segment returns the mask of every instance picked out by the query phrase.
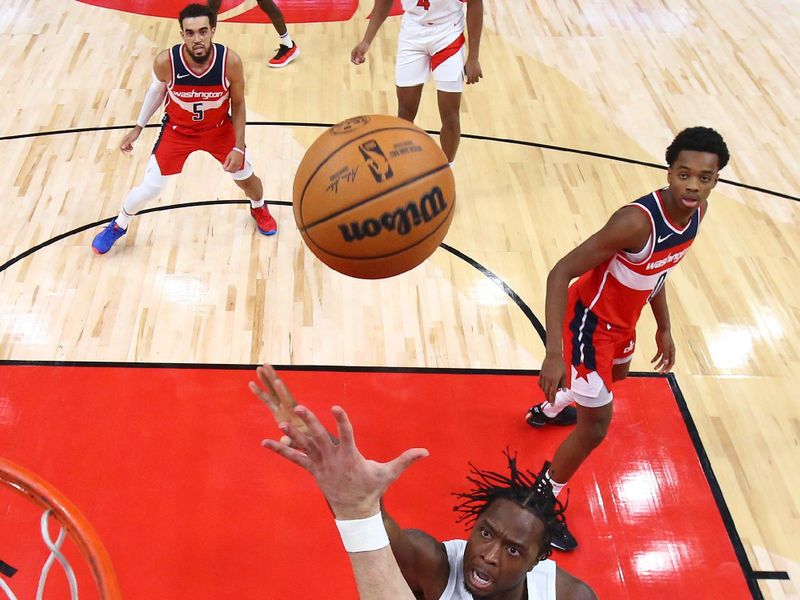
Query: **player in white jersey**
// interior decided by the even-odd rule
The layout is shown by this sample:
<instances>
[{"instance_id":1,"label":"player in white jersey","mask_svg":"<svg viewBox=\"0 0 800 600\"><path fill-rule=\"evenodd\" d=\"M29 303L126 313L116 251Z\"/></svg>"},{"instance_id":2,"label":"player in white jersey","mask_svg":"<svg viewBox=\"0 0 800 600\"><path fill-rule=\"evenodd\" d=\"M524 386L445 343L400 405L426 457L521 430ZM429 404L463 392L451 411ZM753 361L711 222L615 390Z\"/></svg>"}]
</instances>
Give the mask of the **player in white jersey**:
<instances>
[{"instance_id":1,"label":"player in white jersey","mask_svg":"<svg viewBox=\"0 0 800 600\"><path fill-rule=\"evenodd\" d=\"M456 494L462 501L456 509L471 529L468 540L453 540L442 543L424 532L402 528L382 509L381 498L390 485L414 462L429 453L421 448L409 449L391 462L381 463L365 459L355 446L352 427L344 411L339 406L332 409L338 428L339 440L328 433L309 409L296 405L286 388L268 364L256 369L261 386L251 383L250 388L272 411L284 436L280 442L265 440L263 445L307 470L314 476L336 518L345 548L349 554L362 599L391 600L409 597L408 587L419 598L430 600L470 600L474 598L501 600L586 600L597 599L590 587L549 561L551 534L563 520L563 508L553 494L543 469L538 475L517 468L516 457L506 452L509 474L481 471L473 466L469 479L475 485L469 492ZM366 560L386 575L384 579L367 573ZM396 564L380 552L390 543ZM408 586L399 586L397 564Z\"/></svg>"},{"instance_id":2,"label":"player in white jersey","mask_svg":"<svg viewBox=\"0 0 800 600\"><path fill-rule=\"evenodd\" d=\"M441 118L440 143L451 165L455 159L461 136L460 119L460 104L464 81L468 84L477 83L482 76L479 60L479 51L483 17L483 0L401 0L404 12L398 42L396 69L396 86L399 117L413 122L417 114L424 84L432 74L436 83L438 104ZM392 8L392 0L375 0L369 24L363 38L351 51L351 61L357 65L362 64L373 40ZM466 4L466 20L463 12ZM469 49L465 55L465 45ZM465 22L467 35L465 40Z\"/></svg>"}]
</instances>

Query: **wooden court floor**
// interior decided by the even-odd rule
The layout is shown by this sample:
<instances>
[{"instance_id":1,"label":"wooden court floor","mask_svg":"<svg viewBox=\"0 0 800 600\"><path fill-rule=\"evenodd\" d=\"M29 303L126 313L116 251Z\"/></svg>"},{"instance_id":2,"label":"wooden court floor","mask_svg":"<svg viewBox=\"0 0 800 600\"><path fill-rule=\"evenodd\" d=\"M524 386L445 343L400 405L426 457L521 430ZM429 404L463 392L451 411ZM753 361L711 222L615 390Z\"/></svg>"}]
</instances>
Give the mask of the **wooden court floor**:
<instances>
[{"instance_id":1,"label":"wooden court floor","mask_svg":"<svg viewBox=\"0 0 800 600\"><path fill-rule=\"evenodd\" d=\"M462 119L463 139L455 169L459 205L444 247L419 269L384 282L355 281L325 270L306 250L293 226L290 202L294 168L323 125L361 113L394 113L393 62L398 19L388 20L361 68L349 64L349 51L362 35L371 3L361 5L349 21L289 25L303 55L285 70L268 70L264 63L278 45L274 29L262 24L220 23L216 38L243 56L247 81L248 145L281 228L275 239L258 236L243 204L220 203L163 210L140 216L112 254L96 258L88 247L100 221L115 215L126 192L140 180L156 130L146 129L130 158L115 150L124 130L136 120L155 52L178 41L177 22L63 0L6 0L0 13L0 37L5 59L0 65L0 208L0 359L241 364L264 362L301 365L536 369L543 356L543 345L524 307L542 319L546 272L560 256L599 227L614 208L665 183L662 152L679 128L699 124L713 126L724 135L732 154L695 247L667 285L678 358L675 373L754 570L788 575L790 580L764 579L760 588L767 598L796 597L800 591L800 507L796 498L800 457L800 405L794 380L800 372L800 291L798 259L800 244L800 89L800 19L792 3L776 0L745 4L720 0L690 0L567 4L556 0L486 0L481 59L485 79L464 93ZM238 190L210 157L196 155L153 207L241 199ZM640 347L632 369L644 371L654 351L652 318L645 314L639 328ZM427 89L417 123L429 130L439 127L435 96ZM513 290L518 302L497 285L500 280Z\"/></svg>"}]
</instances>

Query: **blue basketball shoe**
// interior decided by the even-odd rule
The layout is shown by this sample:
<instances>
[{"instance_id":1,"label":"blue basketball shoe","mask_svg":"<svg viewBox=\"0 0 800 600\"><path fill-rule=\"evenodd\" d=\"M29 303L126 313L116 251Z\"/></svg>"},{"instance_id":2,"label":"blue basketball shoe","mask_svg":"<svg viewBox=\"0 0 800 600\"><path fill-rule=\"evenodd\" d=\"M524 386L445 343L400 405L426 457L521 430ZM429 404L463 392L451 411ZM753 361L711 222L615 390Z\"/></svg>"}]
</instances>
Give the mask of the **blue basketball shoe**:
<instances>
[{"instance_id":1,"label":"blue basketball shoe","mask_svg":"<svg viewBox=\"0 0 800 600\"><path fill-rule=\"evenodd\" d=\"M118 239L126 234L127 230L120 227L116 224L116 219L113 219L101 232L96 235L92 243L92 250L97 254L103 254L107 253Z\"/></svg>"}]
</instances>

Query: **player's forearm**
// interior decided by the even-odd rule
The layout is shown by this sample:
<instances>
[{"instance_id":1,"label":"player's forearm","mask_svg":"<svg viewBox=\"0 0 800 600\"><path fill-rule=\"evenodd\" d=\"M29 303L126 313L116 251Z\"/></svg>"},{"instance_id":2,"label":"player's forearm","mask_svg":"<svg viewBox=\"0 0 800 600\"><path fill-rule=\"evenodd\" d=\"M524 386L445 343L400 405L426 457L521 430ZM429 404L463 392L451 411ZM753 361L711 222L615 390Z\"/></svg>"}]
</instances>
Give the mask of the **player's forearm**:
<instances>
[{"instance_id":1,"label":"player's forearm","mask_svg":"<svg viewBox=\"0 0 800 600\"><path fill-rule=\"evenodd\" d=\"M666 296L666 286L662 286L661 290L650 300L650 305L659 330L665 331L669 331L671 327L669 312Z\"/></svg>"},{"instance_id":2,"label":"player's forearm","mask_svg":"<svg viewBox=\"0 0 800 600\"><path fill-rule=\"evenodd\" d=\"M389 546L378 550L348 554L352 567L358 589L360 600L413 600L414 596L401 573L391 549Z\"/></svg>"},{"instance_id":3,"label":"player's forearm","mask_svg":"<svg viewBox=\"0 0 800 600\"><path fill-rule=\"evenodd\" d=\"M235 147L241 150L245 150L245 137L246 115L246 110L245 101L239 102L231 102L231 117L234 128L236 138Z\"/></svg>"},{"instance_id":4,"label":"player's forearm","mask_svg":"<svg viewBox=\"0 0 800 600\"><path fill-rule=\"evenodd\" d=\"M371 44L379 29L388 16L391 11L392 5L392 0L375 0L374 6L370 18L363 40Z\"/></svg>"},{"instance_id":5,"label":"player's forearm","mask_svg":"<svg viewBox=\"0 0 800 600\"><path fill-rule=\"evenodd\" d=\"M547 279L546 290L545 313L546 343L546 353L562 355L562 329L567 307L567 295L570 279L569 275L561 268L561 260L550 272Z\"/></svg>"},{"instance_id":6,"label":"player's forearm","mask_svg":"<svg viewBox=\"0 0 800 600\"><path fill-rule=\"evenodd\" d=\"M479 56L480 41L482 32L483 18L483 0L474 0L468 4L466 19L468 42L468 58L477 60Z\"/></svg>"},{"instance_id":7,"label":"player's forearm","mask_svg":"<svg viewBox=\"0 0 800 600\"><path fill-rule=\"evenodd\" d=\"M161 81L153 74L151 83L145 95L137 121L137 127L144 128L155 113L162 104L167 93L167 85Z\"/></svg>"}]
</instances>

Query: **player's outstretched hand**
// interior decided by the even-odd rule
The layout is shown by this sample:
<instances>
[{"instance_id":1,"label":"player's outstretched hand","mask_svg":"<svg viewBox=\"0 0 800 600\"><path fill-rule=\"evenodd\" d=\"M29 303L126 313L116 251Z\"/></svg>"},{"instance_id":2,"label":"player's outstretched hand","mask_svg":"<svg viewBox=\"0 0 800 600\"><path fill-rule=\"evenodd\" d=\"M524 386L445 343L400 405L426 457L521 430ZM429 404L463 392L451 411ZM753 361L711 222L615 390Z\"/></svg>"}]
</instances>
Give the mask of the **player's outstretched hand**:
<instances>
[{"instance_id":1,"label":"player's outstretched hand","mask_svg":"<svg viewBox=\"0 0 800 600\"><path fill-rule=\"evenodd\" d=\"M353 49L351 53L351 63L358 65L363 64L366 60L366 54L370 47L370 43L362 40L361 42L356 45Z\"/></svg>"},{"instance_id":2,"label":"player's outstretched hand","mask_svg":"<svg viewBox=\"0 0 800 600\"><path fill-rule=\"evenodd\" d=\"M142 130L142 128L137 125L132 130L127 133L120 144L120 150L124 153L130 153L133 149L133 144L138 138Z\"/></svg>"},{"instance_id":3,"label":"player's outstretched hand","mask_svg":"<svg viewBox=\"0 0 800 600\"><path fill-rule=\"evenodd\" d=\"M256 369L257 377L262 385L260 386L253 382L249 382L249 389L255 396L262 400L272 413L277 424L290 423L307 435L308 431L305 424L293 411L297 404L288 390L271 365L266 363ZM285 445L291 445L291 440L287 435L280 439Z\"/></svg>"},{"instance_id":4,"label":"player's outstretched hand","mask_svg":"<svg viewBox=\"0 0 800 600\"><path fill-rule=\"evenodd\" d=\"M263 440L262 445L307 470L315 479L337 519L361 519L377 513L380 500L386 490L412 463L428 454L427 450L420 448L408 449L392 461L382 463L364 458L356 447L351 423L344 410L336 405L331 409L337 424L339 443L335 442L314 414L305 406L295 406L292 412L305 426L305 432L290 421L281 422L279 427L291 440L291 446L272 440ZM303 453L294 448L304 448Z\"/></svg>"}]
</instances>

